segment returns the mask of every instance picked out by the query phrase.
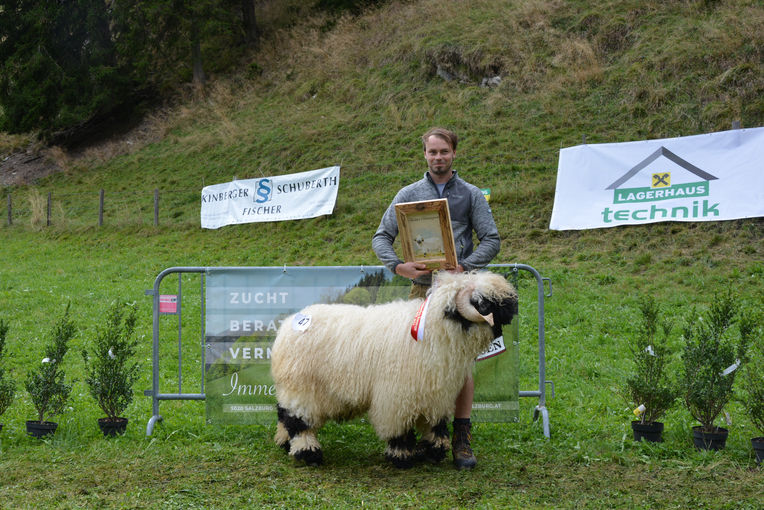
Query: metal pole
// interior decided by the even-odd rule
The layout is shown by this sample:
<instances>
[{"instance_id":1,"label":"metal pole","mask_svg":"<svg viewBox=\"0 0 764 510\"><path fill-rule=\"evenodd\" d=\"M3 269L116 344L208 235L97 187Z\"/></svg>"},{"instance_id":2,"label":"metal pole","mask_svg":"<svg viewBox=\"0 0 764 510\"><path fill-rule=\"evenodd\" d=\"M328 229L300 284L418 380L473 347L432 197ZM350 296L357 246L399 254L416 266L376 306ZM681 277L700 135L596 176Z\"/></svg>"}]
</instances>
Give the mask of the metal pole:
<instances>
[{"instance_id":1,"label":"metal pole","mask_svg":"<svg viewBox=\"0 0 764 510\"><path fill-rule=\"evenodd\" d=\"M201 322L200 320L201 340L201 394L205 393L206 358L206 307L205 284L205 273L201 273L200 278L201 282L200 287L200 295L201 297L200 310Z\"/></svg>"},{"instance_id":2,"label":"metal pole","mask_svg":"<svg viewBox=\"0 0 764 510\"><path fill-rule=\"evenodd\" d=\"M178 326L178 393L182 395L182 322L182 273L178 273L178 285L177 304Z\"/></svg>"},{"instance_id":3,"label":"metal pole","mask_svg":"<svg viewBox=\"0 0 764 510\"><path fill-rule=\"evenodd\" d=\"M51 210L52 192L48 192L47 201L47 214L46 225L50 227L51 221Z\"/></svg>"},{"instance_id":4,"label":"metal pole","mask_svg":"<svg viewBox=\"0 0 764 510\"><path fill-rule=\"evenodd\" d=\"M154 226L158 226L159 218L159 190L155 188L154 193Z\"/></svg>"},{"instance_id":5,"label":"metal pole","mask_svg":"<svg viewBox=\"0 0 764 510\"><path fill-rule=\"evenodd\" d=\"M103 221L104 201L104 191L105 190L101 189L99 195L99 218L98 223L99 227L103 225Z\"/></svg>"},{"instance_id":6,"label":"metal pole","mask_svg":"<svg viewBox=\"0 0 764 510\"><path fill-rule=\"evenodd\" d=\"M11 193L9 190L7 197L7 211L8 225L11 226L12 224L12 200Z\"/></svg>"}]
</instances>

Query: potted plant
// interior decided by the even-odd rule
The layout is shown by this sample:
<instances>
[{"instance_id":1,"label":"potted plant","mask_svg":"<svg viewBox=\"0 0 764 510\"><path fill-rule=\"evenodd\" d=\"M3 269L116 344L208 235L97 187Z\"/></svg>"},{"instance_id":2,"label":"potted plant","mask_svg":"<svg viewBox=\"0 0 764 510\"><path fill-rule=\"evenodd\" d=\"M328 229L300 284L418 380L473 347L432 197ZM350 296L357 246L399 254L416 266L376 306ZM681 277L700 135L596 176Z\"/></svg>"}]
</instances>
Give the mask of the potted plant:
<instances>
[{"instance_id":1,"label":"potted plant","mask_svg":"<svg viewBox=\"0 0 764 510\"><path fill-rule=\"evenodd\" d=\"M65 373L63 367L63 361L68 349L68 342L74 335L76 331L75 325L69 317L69 305L64 313L52 330L51 339L44 349L44 356L39 366L35 369L29 371L25 385L37 413L37 420L30 420L26 422L28 433L35 437L41 437L54 433L57 427L57 423L44 420L62 412L71 392L72 385L65 382Z\"/></svg>"},{"instance_id":2,"label":"potted plant","mask_svg":"<svg viewBox=\"0 0 764 510\"><path fill-rule=\"evenodd\" d=\"M741 375L743 394L741 399L745 409L752 423L763 436L751 438L752 445L756 454L757 463L761 463L764 458L764 370L764 338L754 335L748 361Z\"/></svg>"},{"instance_id":3,"label":"potted plant","mask_svg":"<svg viewBox=\"0 0 764 510\"><path fill-rule=\"evenodd\" d=\"M678 395L675 385L668 377L666 369L670 356L667 340L672 328L671 322L667 320L659 320L660 308L652 296L647 296L638 303L641 316L634 339L629 345L634 365L634 371L625 383L625 396L634 409L639 419L631 422L634 439L655 442L662 441L663 422L658 421L674 403Z\"/></svg>"},{"instance_id":4,"label":"potted plant","mask_svg":"<svg viewBox=\"0 0 764 510\"><path fill-rule=\"evenodd\" d=\"M737 328L733 327L738 320L738 306L730 290L725 295L718 296L705 314L697 314L693 310L684 328L683 335L684 339L682 385L685 404L691 415L702 425L693 427L693 442L698 449L709 449L716 450L724 448L729 430L715 425L715 421L731 398L737 369L743 363L749 338L752 330L752 322L748 320L740 320Z\"/></svg>"},{"instance_id":5,"label":"potted plant","mask_svg":"<svg viewBox=\"0 0 764 510\"><path fill-rule=\"evenodd\" d=\"M136 308L130 307L126 314L121 304L115 303L109 310L105 326L98 329L90 352L83 348L82 354L85 364L85 381L89 388L90 393L106 416L98 420L99 426L106 437L124 433L128 422L127 418L120 416L133 399L133 385L138 375L138 364L131 361L136 352L137 340L133 337L136 321Z\"/></svg>"},{"instance_id":6,"label":"potted plant","mask_svg":"<svg viewBox=\"0 0 764 510\"><path fill-rule=\"evenodd\" d=\"M3 319L0 319L0 417L8 409L13 401L15 393L15 385L10 377L6 377L3 366L5 342L9 326ZM2 423L0 423L0 430L2 430Z\"/></svg>"}]
</instances>

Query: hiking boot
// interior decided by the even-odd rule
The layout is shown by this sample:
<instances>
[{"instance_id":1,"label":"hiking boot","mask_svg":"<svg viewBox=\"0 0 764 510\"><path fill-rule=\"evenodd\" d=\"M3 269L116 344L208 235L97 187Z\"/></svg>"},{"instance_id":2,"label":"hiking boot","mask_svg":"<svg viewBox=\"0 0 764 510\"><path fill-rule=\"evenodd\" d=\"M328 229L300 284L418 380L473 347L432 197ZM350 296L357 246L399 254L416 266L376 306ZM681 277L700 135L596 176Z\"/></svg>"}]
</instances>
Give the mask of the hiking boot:
<instances>
[{"instance_id":1,"label":"hiking boot","mask_svg":"<svg viewBox=\"0 0 764 510\"><path fill-rule=\"evenodd\" d=\"M470 445L471 437L471 426L469 422L465 424L460 424L454 423L453 427L452 452L455 466L459 469L472 469L478 464Z\"/></svg>"}]
</instances>

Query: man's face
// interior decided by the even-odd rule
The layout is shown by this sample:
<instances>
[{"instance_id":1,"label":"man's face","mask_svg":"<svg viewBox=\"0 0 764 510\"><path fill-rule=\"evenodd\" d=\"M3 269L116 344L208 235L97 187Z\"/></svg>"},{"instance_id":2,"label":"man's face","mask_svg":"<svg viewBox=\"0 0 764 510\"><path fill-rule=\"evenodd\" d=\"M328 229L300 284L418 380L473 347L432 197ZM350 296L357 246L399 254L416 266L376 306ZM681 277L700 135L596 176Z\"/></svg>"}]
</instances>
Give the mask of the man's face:
<instances>
[{"instance_id":1,"label":"man's face","mask_svg":"<svg viewBox=\"0 0 764 510\"><path fill-rule=\"evenodd\" d=\"M437 136L430 136L425 143L425 156L430 173L435 177L442 177L440 178L450 177L454 157L454 153L449 143Z\"/></svg>"}]
</instances>

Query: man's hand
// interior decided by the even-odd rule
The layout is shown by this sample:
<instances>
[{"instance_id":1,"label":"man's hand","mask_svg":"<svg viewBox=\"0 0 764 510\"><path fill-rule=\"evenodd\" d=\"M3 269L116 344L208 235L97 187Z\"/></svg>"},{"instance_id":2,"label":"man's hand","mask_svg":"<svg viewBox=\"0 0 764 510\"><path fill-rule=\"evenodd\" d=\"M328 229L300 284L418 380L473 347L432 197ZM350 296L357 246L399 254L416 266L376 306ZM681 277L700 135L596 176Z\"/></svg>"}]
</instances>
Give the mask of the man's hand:
<instances>
[{"instance_id":1,"label":"man's hand","mask_svg":"<svg viewBox=\"0 0 764 510\"><path fill-rule=\"evenodd\" d=\"M396 274L409 279L414 279L431 273L432 271L426 267L426 265L422 263L412 262L405 262L396 266L395 270Z\"/></svg>"}]
</instances>

